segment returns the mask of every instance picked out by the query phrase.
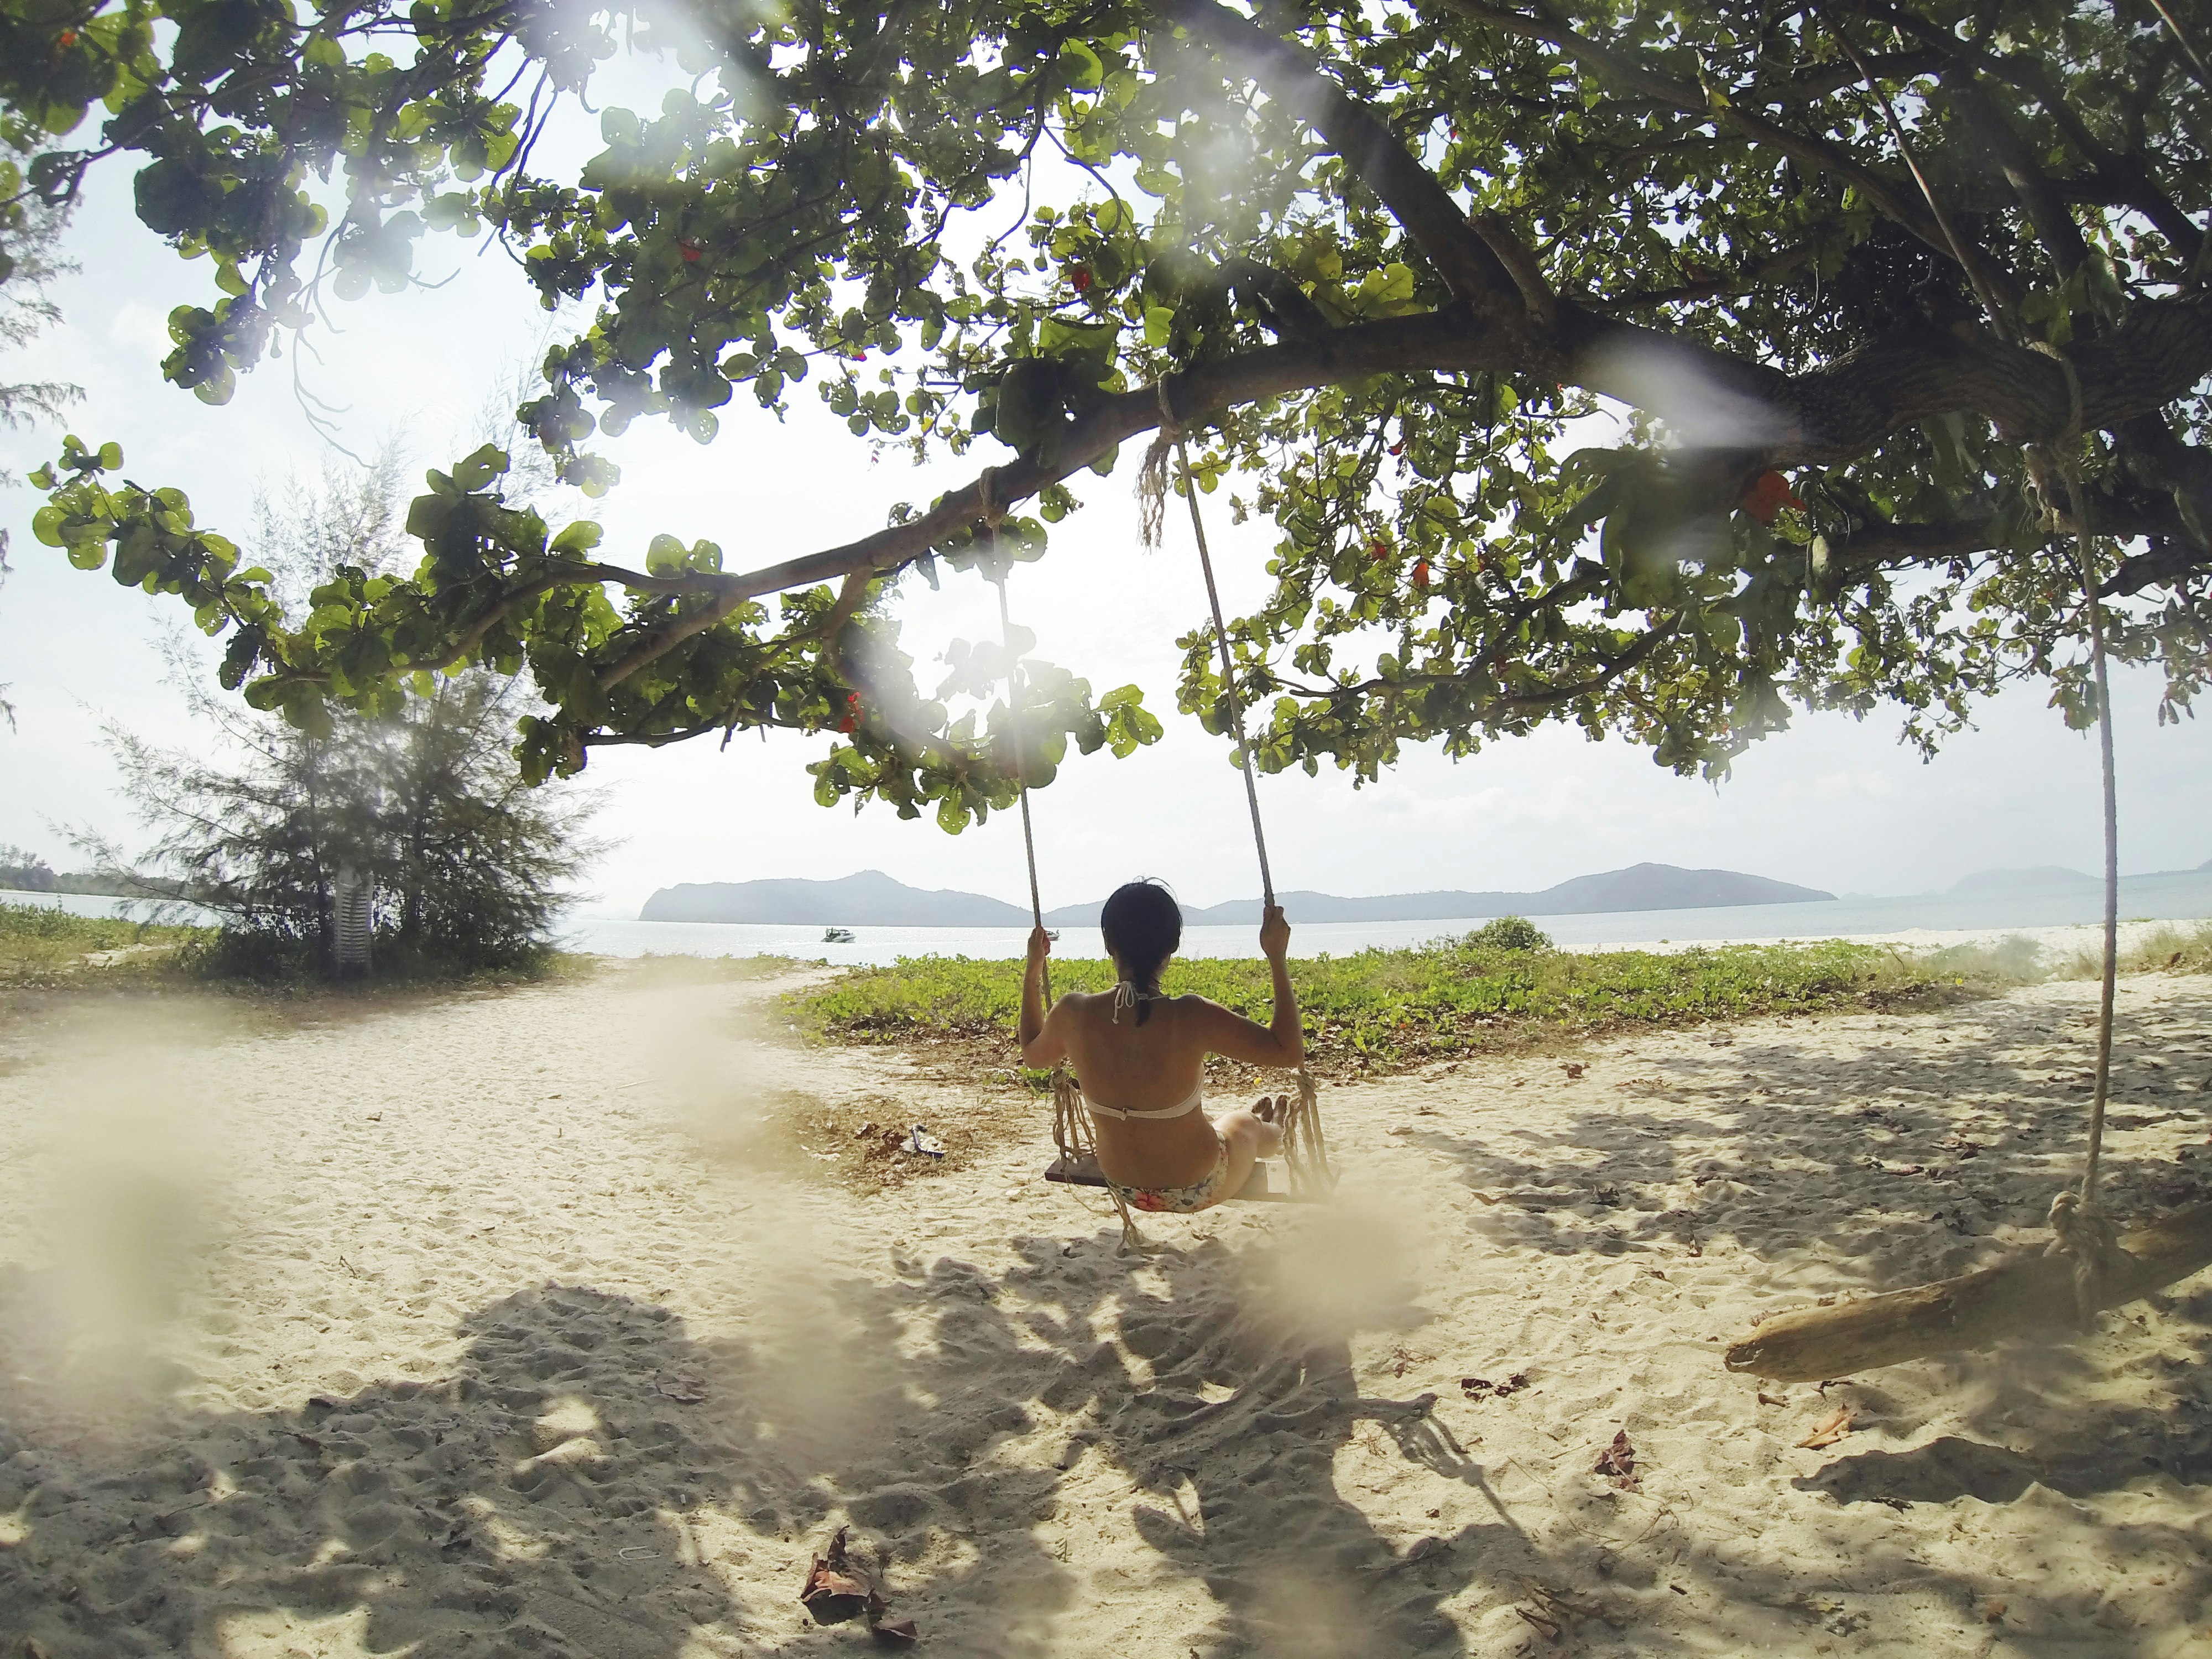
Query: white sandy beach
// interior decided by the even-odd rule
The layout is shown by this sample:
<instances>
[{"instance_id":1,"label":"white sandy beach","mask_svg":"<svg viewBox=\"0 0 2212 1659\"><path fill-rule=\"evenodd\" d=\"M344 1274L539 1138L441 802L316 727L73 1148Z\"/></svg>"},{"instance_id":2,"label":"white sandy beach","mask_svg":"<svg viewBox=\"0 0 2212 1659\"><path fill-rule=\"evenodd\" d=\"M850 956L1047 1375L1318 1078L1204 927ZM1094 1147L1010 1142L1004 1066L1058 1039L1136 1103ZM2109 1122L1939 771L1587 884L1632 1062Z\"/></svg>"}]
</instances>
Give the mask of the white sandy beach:
<instances>
[{"instance_id":1,"label":"white sandy beach","mask_svg":"<svg viewBox=\"0 0 2212 1659\"><path fill-rule=\"evenodd\" d=\"M1049 1114L1024 1099L932 1081L899 1054L801 1048L783 1036L774 984L630 966L578 984L375 1003L45 999L13 1004L0 1045L0 1655L675 1658L866 1651L864 1626L815 1628L796 1600L810 1558L842 1523L926 1647L947 1655L1281 1656L1808 1654L2183 1656L2212 1650L2212 1274L2107 1318L2094 1339L1899 1367L1819 1390L1729 1375L1718 1349L1763 1310L1950 1273L2034 1227L2079 1164L2094 987L2063 982L1937 1013L1759 1021L1635 1037L1558 1058L1468 1063L1322 1092L1345 1181L1330 1207L1244 1205L1146 1228L1167 1249L1133 1264L1099 1205L1042 1182ZM2114 1206L2144 1212L2207 1194L2212 980L2149 976L2123 983L2111 1165ZM950 1168L882 1150L882 1129L922 1122L946 1138ZM1620 1432L1633 1449L1632 1491L1593 1468ZM1818 1450L1795 1443L1848 1403L1850 1431Z\"/></svg>"},{"instance_id":2,"label":"white sandy beach","mask_svg":"<svg viewBox=\"0 0 2212 1659\"><path fill-rule=\"evenodd\" d=\"M2096 957L2102 951L2102 924L2069 924L1939 929L1919 927L1847 935L1851 944L1890 946L1914 952L1958 947L1986 948L2023 940L2036 946L2046 966L2083 953ZM1668 954L1732 945L1802 945L1815 941L1807 934L1767 935L1747 933L1723 939L1643 940L1628 939L1563 945L1559 948L1587 952L1638 951ZM2133 919L2121 921L2117 930L2123 956L2162 930L2192 926L2188 921Z\"/></svg>"}]
</instances>

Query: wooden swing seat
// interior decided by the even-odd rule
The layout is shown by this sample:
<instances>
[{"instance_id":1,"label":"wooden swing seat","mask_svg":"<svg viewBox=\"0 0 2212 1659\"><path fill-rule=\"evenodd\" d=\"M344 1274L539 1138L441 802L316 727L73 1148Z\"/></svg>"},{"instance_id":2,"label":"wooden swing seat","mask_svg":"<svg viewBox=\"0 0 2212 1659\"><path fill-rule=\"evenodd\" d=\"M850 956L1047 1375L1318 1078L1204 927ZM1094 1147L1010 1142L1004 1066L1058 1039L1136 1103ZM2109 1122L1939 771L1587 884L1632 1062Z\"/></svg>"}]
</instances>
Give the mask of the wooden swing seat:
<instances>
[{"instance_id":1,"label":"wooden swing seat","mask_svg":"<svg viewBox=\"0 0 2212 1659\"><path fill-rule=\"evenodd\" d=\"M1255 1163L1252 1174L1237 1194L1224 1202L1322 1203L1326 1200L1316 1194L1302 1194L1274 1188L1270 1182L1267 1164L1263 1161ZM1094 1154L1085 1153L1073 1159L1057 1158L1042 1172L1044 1180L1064 1184L1104 1188L1108 1184Z\"/></svg>"}]
</instances>

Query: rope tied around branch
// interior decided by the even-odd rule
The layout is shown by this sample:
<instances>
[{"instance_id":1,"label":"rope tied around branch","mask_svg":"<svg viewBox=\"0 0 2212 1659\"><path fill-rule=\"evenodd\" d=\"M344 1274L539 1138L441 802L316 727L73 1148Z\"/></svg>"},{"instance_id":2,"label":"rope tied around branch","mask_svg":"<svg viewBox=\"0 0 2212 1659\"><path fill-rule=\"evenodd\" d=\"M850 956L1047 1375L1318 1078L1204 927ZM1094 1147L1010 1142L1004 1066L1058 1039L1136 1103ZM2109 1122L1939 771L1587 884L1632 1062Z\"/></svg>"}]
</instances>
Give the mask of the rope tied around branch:
<instances>
[{"instance_id":1,"label":"rope tied around branch","mask_svg":"<svg viewBox=\"0 0 2212 1659\"><path fill-rule=\"evenodd\" d=\"M2047 1258L2071 1258L2072 1285L2078 1328L2086 1331L2094 1328L2095 1316L2105 1304L2105 1288L2107 1277L2132 1265L2135 1259L2119 1247L2117 1224L2093 1202L2085 1201L2078 1191L2069 1188L2053 1196L2046 1223L2054 1237L2044 1251Z\"/></svg>"},{"instance_id":2,"label":"rope tied around branch","mask_svg":"<svg viewBox=\"0 0 2212 1659\"><path fill-rule=\"evenodd\" d=\"M1162 544L1166 497L1170 489L1168 459L1184 443L1184 429L1176 416L1164 375L1155 386L1162 418L1155 438L1148 447L1139 470L1136 491L1139 511L1140 542L1148 550L1157 550Z\"/></svg>"}]
</instances>

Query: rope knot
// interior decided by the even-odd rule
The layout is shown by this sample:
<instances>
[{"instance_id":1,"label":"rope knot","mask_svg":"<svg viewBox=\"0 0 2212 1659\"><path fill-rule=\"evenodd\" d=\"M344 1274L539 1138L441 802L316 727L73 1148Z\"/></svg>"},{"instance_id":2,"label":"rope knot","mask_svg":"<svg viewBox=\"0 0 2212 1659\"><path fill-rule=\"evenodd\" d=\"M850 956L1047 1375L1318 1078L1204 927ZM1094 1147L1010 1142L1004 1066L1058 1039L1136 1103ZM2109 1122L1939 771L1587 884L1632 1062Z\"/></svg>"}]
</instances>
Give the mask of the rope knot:
<instances>
[{"instance_id":1,"label":"rope knot","mask_svg":"<svg viewBox=\"0 0 2212 1659\"><path fill-rule=\"evenodd\" d=\"M2134 1261L2118 1246L2117 1225L2092 1201L2085 1202L2078 1190L2070 1188L2058 1193L2051 1201L2046 1222L2054 1236L2045 1253L2046 1256L2072 1259L2072 1285L2078 1327L2085 1331L2093 1328L2096 1314L2105 1303L2104 1291L2106 1274Z\"/></svg>"},{"instance_id":2,"label":"rope knot","mask_svg":"<svg viewBox=\"0 0 2212 1659\"><path fill-rule=\"evenodd\" d=\"M1149 550L1158 550L1163 539L1165 498L1170 489L1168 462L1170 455L1183 443L1187 433L1176 415L1164 376L1155 386L1162 416L1156 437L1147 450L1139 470L1136 490L1139 508L1140 543Z\"/></svg>"}]
</instances>

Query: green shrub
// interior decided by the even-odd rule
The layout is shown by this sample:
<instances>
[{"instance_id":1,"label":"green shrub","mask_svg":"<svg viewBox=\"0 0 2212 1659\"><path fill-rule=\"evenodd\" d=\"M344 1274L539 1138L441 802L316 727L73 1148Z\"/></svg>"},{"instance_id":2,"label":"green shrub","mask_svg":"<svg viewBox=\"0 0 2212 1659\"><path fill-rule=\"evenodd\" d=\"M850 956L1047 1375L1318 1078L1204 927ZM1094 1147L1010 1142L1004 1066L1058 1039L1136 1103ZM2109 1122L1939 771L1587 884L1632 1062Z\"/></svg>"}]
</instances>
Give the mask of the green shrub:
<instances>
[{"instance_id":1,"label":"green shrub","mask_svg":"<svg viewBox=\"0 0 2212 1659\"><path fill-rule=\"evenodd\" d=\"M1465 936L1461 941L1462 949L1528 952L1553 951L1553 940L1528 919L1516 915L1498 918Z\"/></svg>"}]
</instances>

